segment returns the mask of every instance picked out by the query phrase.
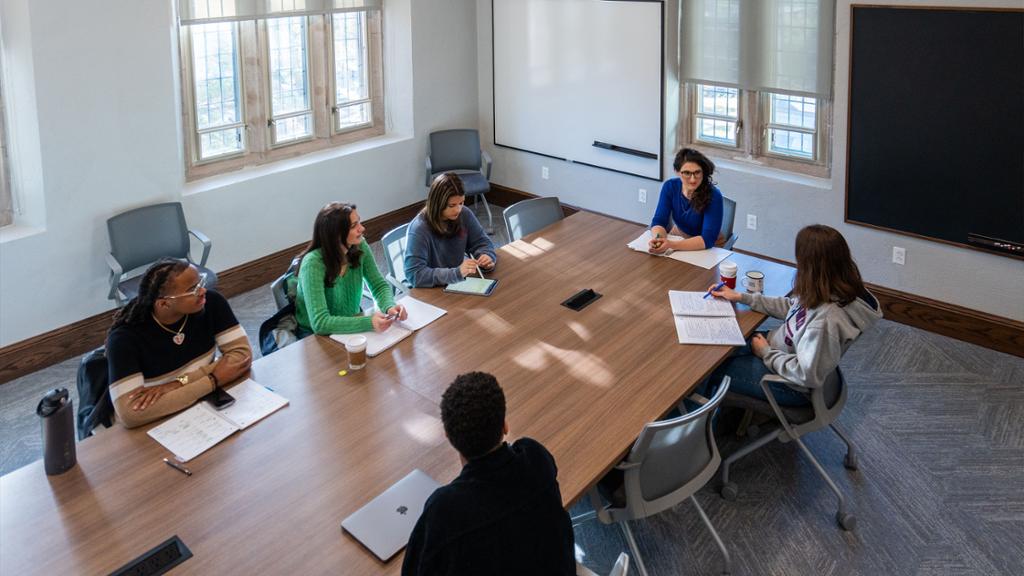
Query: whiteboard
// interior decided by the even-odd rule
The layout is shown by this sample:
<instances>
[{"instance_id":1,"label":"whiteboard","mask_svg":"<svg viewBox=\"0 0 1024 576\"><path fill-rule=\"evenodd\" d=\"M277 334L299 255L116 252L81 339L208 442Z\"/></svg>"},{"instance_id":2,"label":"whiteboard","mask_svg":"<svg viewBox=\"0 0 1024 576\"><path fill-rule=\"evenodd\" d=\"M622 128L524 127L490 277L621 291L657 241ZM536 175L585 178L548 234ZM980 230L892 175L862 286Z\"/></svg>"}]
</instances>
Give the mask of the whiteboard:
<instances>
[{"instance_id":1,"label":"whiteboard","mask_svg":"<svg viewBox=\"0 0 1024 576\"><path fill-rule=\"evenodd\" d=\"M497 145L660 180L662 145L662 1L558 0L493 0L494 138ZM655 158L646 158L593 146L595 141L652 154Z\"/></svg>"}]
</instances>

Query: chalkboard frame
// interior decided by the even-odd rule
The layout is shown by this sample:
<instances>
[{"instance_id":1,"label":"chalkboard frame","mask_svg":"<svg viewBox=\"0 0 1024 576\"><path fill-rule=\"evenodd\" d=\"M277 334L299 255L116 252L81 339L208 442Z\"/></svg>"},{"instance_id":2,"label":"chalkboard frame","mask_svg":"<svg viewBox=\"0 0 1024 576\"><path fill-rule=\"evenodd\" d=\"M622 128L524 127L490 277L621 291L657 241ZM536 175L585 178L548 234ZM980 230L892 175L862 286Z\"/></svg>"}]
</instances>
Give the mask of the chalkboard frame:
<instances>
[{"instance_id":1,"label":"chalkboard frame","mask_svg":"<svg viewBox=\"0 0 1024 576\"><path fill-rule=\"evenodd\" d=\"M1020 260L1024 260L1024 253L999 250L965 242L960 242L852 219L850 215L850 191L852 143L854 129L852 122L854 85L853 85L856 12L878 9L892 10L897 9L917 11L974 12L991 12L1024 14L1024 9L1005 7L932 6L901 5L850 4L850 42L847 93L847 131L844 200L844 222L850 224L920 239Z\"/></svg>"}]
</instances>

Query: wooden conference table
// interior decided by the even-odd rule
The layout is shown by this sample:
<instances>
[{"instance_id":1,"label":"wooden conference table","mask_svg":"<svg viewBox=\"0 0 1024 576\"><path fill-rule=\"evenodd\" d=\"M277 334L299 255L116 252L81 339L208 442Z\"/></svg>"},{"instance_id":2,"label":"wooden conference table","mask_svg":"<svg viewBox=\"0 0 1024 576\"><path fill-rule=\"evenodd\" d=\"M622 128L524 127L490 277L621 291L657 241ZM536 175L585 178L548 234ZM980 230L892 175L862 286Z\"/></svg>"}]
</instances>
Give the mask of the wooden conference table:
<instances>
[{"instance_id":1,"label":"wooden conference table","mask_svg":"<svg viewBox=\"0 0 1024 576\"><path fill-rule=\"evenodd\" d=\"M327 338L313 336L254 363L252 377L290 400L290 405L189 462L190 478L161 462L168 453L141 429L113 428L78 445L78 466L61 476L46 477L40 461L0 478L0 574L107 574L177 534L194 555L173 570L177 574L398 574L401 556L384 565L339 528L341 520L416 467L445 483L460 472L458 456L445 440L437 406L444 388L459 373L477 369L495 374L506 393L511 438L528 435L544 443L556 458L564 504L570 505L623 456L644 424L665 414L728 355L729 346L678 345L666 290L703 290L715 280L717 272L631 251L625 245L643 230L640 226L583 211L499 250L498 286L490 298L446 294L438 289L412 291L415 297L445 308L449 314L369 362L365 370L338 376L348 359L342 346ZM783 294L791 288L792 269L735 253L740 272L758 268L766 273L768 294ZM578 313L559 304L582 288L592 288L604 296ZM742 329L748 336L764 316L743 309L737 314Z\"/></svg>"}]
</instances>

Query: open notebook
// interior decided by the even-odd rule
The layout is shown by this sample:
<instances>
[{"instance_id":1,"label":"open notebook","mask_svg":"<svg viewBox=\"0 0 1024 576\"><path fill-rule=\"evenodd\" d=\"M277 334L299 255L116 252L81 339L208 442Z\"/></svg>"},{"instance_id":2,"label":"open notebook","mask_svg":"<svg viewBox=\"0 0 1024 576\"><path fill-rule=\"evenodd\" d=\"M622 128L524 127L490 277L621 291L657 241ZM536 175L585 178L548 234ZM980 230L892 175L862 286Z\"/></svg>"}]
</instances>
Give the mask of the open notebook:
<instances>
[{"instance_id":1,"label":"open notebook","mask_svg":"<svg viewBox=\"0 0 1024 576\"><path fill-rule=\"evenodd\" d=\"M711 297L704 299L706 292L690 292L669 290L670 303L680 344L744 345L745 341L737 320L733 306L726 300Z\"/></svg>"},{"instance_id":2,"label":"open notebook","mask_svg":"<svg viewBox=\"0 0 1024 576\"><path fill-rule=\"evenodd\" d=\"M731 251L718 247L714 247L705 250L683 251L674 251L670 250L661 254L652 254L649 250L649 243L652 237L650 230L645 230L639 237L627 244L630 249L656 256L661 256L684 262L707 269L711 269L724 259L731 255ZM682 240L681 236L669 235L669 240Z\"/></svg>"},{"instance_id":3,"label":"open notebook","mask_svg":"<svg viewBox=\"0 0 1024 576\"><path fill-rule=\"evenodd\" d=\"M200 402L161 424L149 430L147 434L171 451L180 462L187 462L210 448L237 431L245 429L288 404L288 400L249 379L226 390L236 399L234 404L218 412L206 402Z\"/></svg>"},{"instance_id":4,"label":"open notebook","mask_svg":"<svg viewBox=\"0 0 1024 576\"><path fill-rule=\"evenodd\" d=\"M367 338L367 356L373 357L390 348L416 331L433 322L445 314L445 310L421 301L407 295L396 300L406 308L408 314L406 320L394 322L388 330L381 332L372 331L359 333ZM344 345L347 340L357 334L337 334L330 337L334 340Z\"/></svg>"}]
</instances>

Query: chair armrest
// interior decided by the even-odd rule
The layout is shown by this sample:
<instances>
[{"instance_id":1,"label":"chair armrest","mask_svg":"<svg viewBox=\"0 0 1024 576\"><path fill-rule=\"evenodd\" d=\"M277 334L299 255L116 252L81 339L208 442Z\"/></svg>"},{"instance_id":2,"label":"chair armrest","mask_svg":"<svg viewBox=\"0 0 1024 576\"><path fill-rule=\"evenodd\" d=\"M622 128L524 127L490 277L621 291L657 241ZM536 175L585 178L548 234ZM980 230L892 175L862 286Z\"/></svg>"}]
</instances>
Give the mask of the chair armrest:
<instances>
[{"instance_id":1,"label":"chair armrest","mask_svg":"<svg viewBox=\"0 0 1024 576\"><path fill-rule=\"evenodd\" d=\"M409 294L409 287L405 285L390 274L386 274L385 277L386 281L400 294Z\"/></svg>"},{"instance_id":2,"label":"chair armrest","mask_svg":"<svg viewBox=\"0 0 1024 576\"><path fill-rule=\"evenodd\" d=\"M123 274L123 270L121 265L111 253L105 253L105 259L107 264L111 271L109 279L110 288L108 294L108 299L115 299L118 291L118 285Z\"/></svg>"},{"instance_id":3,"label":"chair armrest","mask_svg":"<svg viewBox=\"0 0 1024 576\"><path fill-rule=\"evenodd\" d=\"M483 165L485 178L489 181L491 177L492 159L491 157L485 150L481 149L481 153L483 161Z\"/></svg>"},{"instance_id":4,"label":"chair armrest","mask_svg":"<svg viewBox=\"0 0 1024 576\"><path fill-rule=\"evenodd\" d=\"M642 464L638 462L633 462L621 461L613 468L623 471L639 467Z\"/></svg>"},{"instance_id":5,"label":"chair armrest","mask_svg":"<svg viewBox=\"0 0 1024 576\"><path fill-rule=\"evenodd\" d=\"M212 244L210 239L200 231L193 229L189 229L188 232L199 240L203 245L203 252L198 266L205 267Z\"/></svg>"},{"instance_id":6,"label":"chair armrest","mask_svg":"<svg viewBox=\"0 0 1024 576\"><path fill-rule=\"evenodd\" d=\"M431 184L432 168L432 164L431 159L429 153L425 160L425 183L428 188Z\"/></svg>"}]
</instances>

